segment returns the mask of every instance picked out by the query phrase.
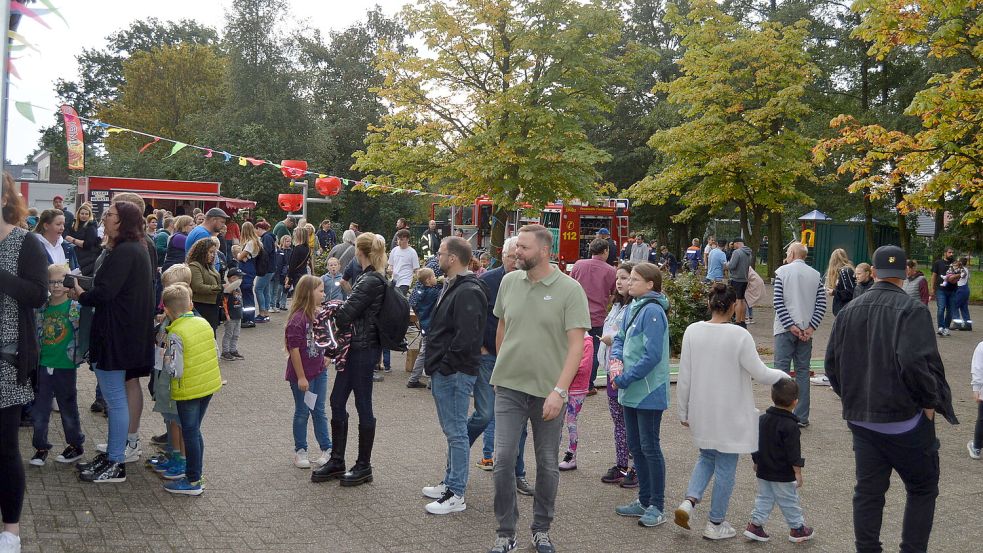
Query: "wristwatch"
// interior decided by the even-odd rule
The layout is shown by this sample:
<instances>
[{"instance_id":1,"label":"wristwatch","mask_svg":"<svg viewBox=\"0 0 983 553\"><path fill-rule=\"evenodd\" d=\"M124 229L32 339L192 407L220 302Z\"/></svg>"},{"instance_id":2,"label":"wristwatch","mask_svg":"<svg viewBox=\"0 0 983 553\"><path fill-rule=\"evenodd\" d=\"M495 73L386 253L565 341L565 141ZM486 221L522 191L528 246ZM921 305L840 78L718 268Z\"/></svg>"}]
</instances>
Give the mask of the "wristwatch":
<instances>
[{"instance_id":1,"label":"wristwatch","mask_svg":"<svg viewBox=\"0 0 983 553\"><path fill-rule=\"evenodd\" d=\"M566 400L568 397L568 391L560 388L558 387L554 387L553 391L557 393L562 399Z\"/></svg>"}]
</instances>

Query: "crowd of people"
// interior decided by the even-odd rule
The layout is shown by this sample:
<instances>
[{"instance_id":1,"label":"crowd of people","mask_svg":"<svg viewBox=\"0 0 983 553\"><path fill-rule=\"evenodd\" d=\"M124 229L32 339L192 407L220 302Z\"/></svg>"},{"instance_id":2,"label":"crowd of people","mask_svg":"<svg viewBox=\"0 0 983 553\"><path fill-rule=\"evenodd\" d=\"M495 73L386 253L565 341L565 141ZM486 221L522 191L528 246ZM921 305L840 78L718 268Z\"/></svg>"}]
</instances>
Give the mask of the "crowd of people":
<instances>
[{"instance_id":1,"label":"crowd of people","mask_svg":"<svg viewBox=\"0 0 983 553\"><path fill-rule=\"evenodd\" d=\"M638 491L635 500L609 509L650 528L669 522L689 530L708 491L710 504L701 536L711 540L733 539L740 532L727 520L740 455L752 455L758 490L741 535L767 542L766 524L777 503L793 543L813 539L798 492L803 483L802 431L810 425L810 384L828 384L841 399L857 462L854 523L857 551L880 551L880 524L889 477L896 470L908 490L901 550L925 551L931 530L939 476L935 413L956 422L927 302L938 297L938 335L972 328L962 297L968 293L969 265L947 251L927 279L899 247L881 247L869 264L852 265L843 250L834 251L825 277L805 263L809 249L794 241L773 281L775 369L765 366L746 326L764 287L744 239L693 241L682 262L705 277L710 319L689 324L682 338L675 405L671 405L669 322L674 309L662 285L681 268L667 248L645 243L641 235L620 249L603 228L568 274L549 262L553 235L541 225L526 225L505 242L496 268L462 236L442 236L433 221L416 241L402 218L391 240L353 225L338 237L328 220L316 227L298 219L236 221L221 209L150 212L141 196L118 193L97 223L92 205L81 204L71 219L59 208L41 212L31 232L22 228L28 213L16 191L5 183L0 233L0 500L4 523L0 551L17 551L25 469L19 454L17 428L25 422L33 428L31 465L75 464L80 481L99 484L124 482L128 464L145 458L140 433L146 384L167 432L151 439L162 451L145 459L169 493L192 496L204 493L204 436L200 430L211 398L223 388L222 364L245 360L237 345L242 328L271 322L271 314L284 311L284 379L294 401L292 462L318 482L353 488L372 481L376 426L372 389L391 369L391 351L404 351L409 309L420 338L406 387L429 390L447 446L445 465L434 470L434 484L422 488L425 512L440 516L465 510L473 443L483 441L476 468L493 472L496 531L489 553L504 553L517 547L518 494L533 496L530 544L540 553L556 551L550 535L561 471L578 470L579 415L603 368L615 457L600 481ZM694 440L693 469L677 507L667 506L666 462L659 439L664 415L672 407ZM77 370L86 362L99 383L92 408L108 418L108 439L92 455L78 415ZM813 338L829 308L835 319L825 357L826 376L810 381ZM972 360L973 388L981 413L969 454L978 459L983 440L983 343ZM58 407L67 444L57 457L47 431L54 406ZM754 382L769 388L773 405L760 417L753 396ZM530 428L537 472L534 484L526 480L525 444ZM313 426L317 451L309 454L308 425ZM353 395L357 419L352 425L347 405ZM349 434L358 447L350 466Z\"/></svg>"}]
</instances>

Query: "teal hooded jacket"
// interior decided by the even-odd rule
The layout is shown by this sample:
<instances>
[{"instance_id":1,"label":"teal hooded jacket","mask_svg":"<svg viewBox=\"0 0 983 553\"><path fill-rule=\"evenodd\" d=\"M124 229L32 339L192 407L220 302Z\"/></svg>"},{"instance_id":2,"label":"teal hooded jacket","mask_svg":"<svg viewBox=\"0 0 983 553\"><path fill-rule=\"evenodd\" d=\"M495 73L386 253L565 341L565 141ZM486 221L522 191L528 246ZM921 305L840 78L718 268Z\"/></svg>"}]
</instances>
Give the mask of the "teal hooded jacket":
<instances>
[{"instance_id":1,"label":"teal hooded jacket","mask_svg":"<svg viewBox=\"0 0 983 553\"><path fill-rule=\"evenodd\" d=\"M669 337L667 313L669 306L668 299L660 293L650 292L631 303L624 315L619 333L613 338L612 357L623 361L624 371L614 381L618 388L618 400L623 406L638 409L665 410L669 407L670 395L669 364Z\"/></svg>"}]
</instances>

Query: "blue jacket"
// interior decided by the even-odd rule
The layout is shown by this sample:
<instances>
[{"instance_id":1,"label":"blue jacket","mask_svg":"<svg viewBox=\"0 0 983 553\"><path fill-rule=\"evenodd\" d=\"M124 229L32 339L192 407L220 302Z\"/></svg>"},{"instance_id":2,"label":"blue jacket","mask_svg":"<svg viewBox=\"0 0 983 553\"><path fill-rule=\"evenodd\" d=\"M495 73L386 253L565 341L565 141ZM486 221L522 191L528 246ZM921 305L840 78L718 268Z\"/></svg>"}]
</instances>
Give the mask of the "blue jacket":
<instances>
[{"instance_id":1,"label":"blue jacket","mask_svg":"<svg viewBox=\"0 0 983 553\"><path fill-rule=\"evenodd\" d=\"M348 298L340 284L343 279L341 274L333 275L326 273L321 278L324 285L324 302L335 300L339 300L343 301Z\"/></svg>"},{"instance_id":2,"label":"blue jacket","mask_svg":"<svg viewBox=\"0 0 983 553\"><path fill-rule=\"evenodd\" d=\"M498 324L498 319L493 313L499 289L503 278L506 273L503 267L499 266L497 268L487 271L478 277L486 286L486 292L488 299L487 321L485 325L483 346L491 355L497 355L496 342L496 336Z\"/></svg>"},{"instance_id":3,"label":"blue jacket","mask_svg":"<svg viewBox=\"0 0 983 553\"><path fill-rule=\"evenodd\" d=\"M670 390L669 371L669 333L666 312L669 306L668 298L659 293L651 292L633 301L625 312L619 332L614 338L612 348L612 357L621 360L624 365L624 372L613 380L619 389L619 402L624 406L639 409L664 410L669 407Z\"/></svg>"},{"instance_id":4,"label":"blue jacket","mask_svg":"<svg viewBox=\"0 0 983 553\"><path fill-rule=\"evenodd\" d=\"M291 252L291 248L280 249L276 249L273 257L274 271L278 282L282 283L287 275L289 257Z\"/></svg>"},{"instance_id":5,"label":"blue jacket","mask_svg":"<svg viewBox=\"0 0 983 553\"><path fill-rule=\"evenodd\" d=\"M437 301L440 295L441 286L424 286L422 283L418 282L412 291L409 298L409 304L414 310L418 318L420 325L424 332L429 330L433 308Z\"/></svg>"}]
</instances>

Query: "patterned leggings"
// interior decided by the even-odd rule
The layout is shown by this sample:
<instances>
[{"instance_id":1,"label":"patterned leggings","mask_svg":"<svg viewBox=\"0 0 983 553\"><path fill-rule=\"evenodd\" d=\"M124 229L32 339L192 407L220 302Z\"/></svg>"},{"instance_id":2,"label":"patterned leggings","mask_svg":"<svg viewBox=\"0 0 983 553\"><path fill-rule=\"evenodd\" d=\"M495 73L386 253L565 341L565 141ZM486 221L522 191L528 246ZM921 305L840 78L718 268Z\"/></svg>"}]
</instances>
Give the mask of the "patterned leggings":
<instances>
[{"instance_id":1,"label":"patterned leggings","mask_svg":"<svg viewBox=\"0 0 983 553\"><path fill-rule=\"evenodd\" d=\"M569 395L566 410L565 422L568 430L569 444L568 451L576 454L578 443L578 438L577 421L578 415L581 410L586 397L586 393L582 394L573 394Z\"/></svg>"},{"instance_id":2,"label":"patterned leggings","mask_svg":"<svg viewBox=\"0 0 983 553\"><path fill-rule=\"evenodd\" d=\"M620 467L630 467L629 460L629 454L626 435L625 421L623 407L618 401L617 396L613 397L609 395L608 400L610 413L614 423L614 433L616 452L616 464Z\"/></svg>"}]
</instances>

